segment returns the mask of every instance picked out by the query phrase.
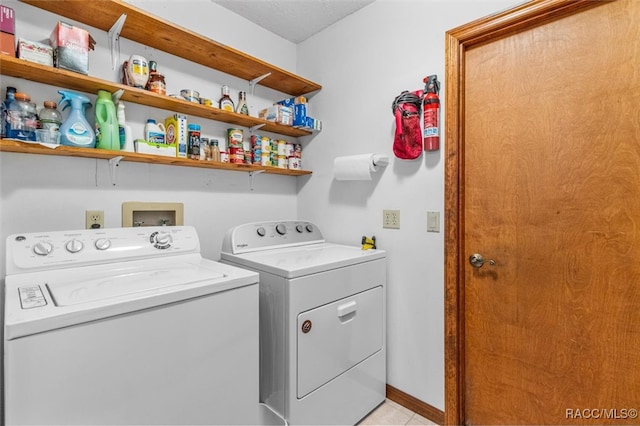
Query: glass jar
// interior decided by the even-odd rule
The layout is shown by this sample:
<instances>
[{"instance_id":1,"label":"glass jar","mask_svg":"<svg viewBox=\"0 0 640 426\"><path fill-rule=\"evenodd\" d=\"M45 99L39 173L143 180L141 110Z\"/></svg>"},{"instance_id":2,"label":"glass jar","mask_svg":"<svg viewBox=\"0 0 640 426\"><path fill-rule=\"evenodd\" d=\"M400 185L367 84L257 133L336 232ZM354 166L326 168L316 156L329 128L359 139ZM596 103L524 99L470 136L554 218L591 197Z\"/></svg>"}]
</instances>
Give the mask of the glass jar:
<instances>
[{"instance_id":1,"label":"glass jar","mask_svg":"<svg viewBox=\"0 0 640 426\"><path fill-rule=\"evenodd\" d=\"M157 73L152 73L148 82L147 86L148 90L156 93L162 95L166 95L166 86L165 79L164 75Z\"/></svg>"}]
</instances>

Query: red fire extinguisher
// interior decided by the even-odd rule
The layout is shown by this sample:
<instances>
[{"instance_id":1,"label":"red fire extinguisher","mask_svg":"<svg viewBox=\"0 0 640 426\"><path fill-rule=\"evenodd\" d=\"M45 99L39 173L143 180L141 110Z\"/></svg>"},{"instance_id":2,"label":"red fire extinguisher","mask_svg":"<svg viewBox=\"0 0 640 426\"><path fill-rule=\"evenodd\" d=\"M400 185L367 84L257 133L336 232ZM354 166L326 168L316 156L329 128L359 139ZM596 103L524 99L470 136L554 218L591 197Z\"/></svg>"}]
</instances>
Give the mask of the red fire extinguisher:
<instances>
[{"instance_id":1,"label":"red fire extinguisher","mask_svg":"<svg viewBox=\"0 0 640 426\"><path fill-rule=\"evenodd\" d=\"M423 100L423 142L425 151L435 151L439 149L440 132L439 131L439 109L440 104L438 94L440 84L437 79L437 75L430 75L423 79L425 86Z\"/></svg>"}]
</instances>

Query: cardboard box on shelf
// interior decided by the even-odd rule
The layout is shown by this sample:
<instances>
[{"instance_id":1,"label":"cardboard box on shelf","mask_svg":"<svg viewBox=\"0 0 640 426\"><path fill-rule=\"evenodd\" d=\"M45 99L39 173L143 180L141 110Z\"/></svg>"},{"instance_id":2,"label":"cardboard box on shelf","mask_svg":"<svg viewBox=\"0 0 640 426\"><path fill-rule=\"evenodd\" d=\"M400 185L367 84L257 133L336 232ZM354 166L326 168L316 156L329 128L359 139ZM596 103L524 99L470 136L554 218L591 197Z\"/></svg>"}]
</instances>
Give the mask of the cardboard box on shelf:
<instances>
[{"instance_id":1,"label":"cardboard box on shelf","mask_svg":"<svg viewBox=\"0 0 640 426\"><path fill-rule=\"evenodd\" d=\"M18 38L17 55L18 58L44 65L53 66L53 49L48 45L33 41L26 40L22 38Z\"/></svg>"},{"instance_id":2,"label":"cardboard box on shelf","mask_svg":"<svg viewBox=\"0 0 640 426\"><path fill-rule=\"evenodd\" d=\"M259 118L285 125L292 125L293 110L292 107L289 107L278 104L262 109L259 113Z\"/></svg>"},{"instance_id":3,"label":"cardboard box on shelf","mask_svg":"<svg viewBox=\"0 0 640 426\"><path fill-rule=\"evenodd\" d=\"M16 56L15 37L13 34L3 33L5 32L0 32L0 54L8 55L14 57Z\"/></svg>"},{"instance_id":4,"label":"cardboard box on shelf","mask_svg":"<svg viewBox=\"0 0 640 426\"><path fill-rule=\"evenodd\" d=\"M179 158L187 158L188 133L187 124L187 116L180 114L175 114L165 119L164 124L166 131L166 140L168 144L172 144L177 147L175 156Z\"/></svg>"},{"instance_id":5,"label":"cardboard box on shelf","mask_svg":"<svg viewBox=\"0 0 640 426\"><path fill-rule=\"evenodd\" d=\"M56 25L49 38L50 44L54 51L54 63L55 67L69 70L88 75L88 67L89 61L88 52L94 48L95 40L91 37L87 31L81 28L59 21Z\"/></svg>"},{"instance_id":6,"label":"cardboard box on shelf","mask_svg":"<svg viewBox=\"0 0 640 426\"><path fill-rule=\"evenodd\" d=\"M176 144L163 144L152 142L147 141L143 139L137 139L134 141L136 153L156 155L168 157L176 157Z\"/></svg>"},{"instance_id":7,"label":"cardboard box on shelf","mask_svg":"<svg viewBox=\"0 0 640 426\"><path fill-rule=\"evenodd\" d=\"M0 31L9 34L15 35L15 16L14 9L0 4Z\"/></svg>"}]
</instances>

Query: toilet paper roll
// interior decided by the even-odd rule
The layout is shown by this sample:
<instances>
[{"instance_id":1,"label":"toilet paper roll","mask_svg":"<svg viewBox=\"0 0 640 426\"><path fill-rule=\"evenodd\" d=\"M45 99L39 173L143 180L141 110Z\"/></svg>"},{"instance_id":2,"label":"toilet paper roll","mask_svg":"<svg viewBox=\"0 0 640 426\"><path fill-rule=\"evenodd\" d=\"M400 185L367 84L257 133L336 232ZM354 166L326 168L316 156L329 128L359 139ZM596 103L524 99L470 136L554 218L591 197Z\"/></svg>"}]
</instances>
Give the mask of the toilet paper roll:
<instances>
[{"instance_id":1,"label":"toilet paper roll","mask_svg":"<svg viewBox=\"0 0 640 426\"><path fill-rule=\"evenodd\" d=\"M369 154L365 154L340 157L335 158L334 163L334 175L336 180L372 180L372 173L377 171L379 167L374 164L374 157L377 154L371 153Z\"/></svg>"}]
</instances>

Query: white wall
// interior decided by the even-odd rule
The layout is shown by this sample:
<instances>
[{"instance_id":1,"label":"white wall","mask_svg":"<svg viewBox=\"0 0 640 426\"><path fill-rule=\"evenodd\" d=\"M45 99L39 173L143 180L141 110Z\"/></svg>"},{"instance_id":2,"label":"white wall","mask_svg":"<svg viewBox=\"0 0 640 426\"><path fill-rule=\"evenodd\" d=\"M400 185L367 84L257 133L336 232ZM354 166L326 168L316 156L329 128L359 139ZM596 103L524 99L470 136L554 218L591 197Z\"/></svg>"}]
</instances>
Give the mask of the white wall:
<instances>
[{"instance_id":1,"label":"white wall","mask_svg":"<svg viewBox=\"0 0 640 426\"><path fill-rule=\"evenodd\" d=\"M151 201L184 202L186 223L198 228L205 256L217 259L224 231L232 225L252 221L294 217L316 221L328 240L358 245L362 235L376 235L379 247L388 251L388 384L443 410L443 233L426 233L426 211L440 211L443 227L443 151L427 153L415 161L396 160L370 182L334 182L331 168L335 156L377 151L392 156L393 131L392 100L403 90L419 89L426 74L437 74L444 86L444 31L518 3L512 0L452 1L380 0L296 46L205 0L165 1L138 0L130 2L172 21L323 85L323 90L311 97L312 114L324 121L323 132L302 139L304 168L313 170L313 176L296 178L261 174L255 177L255 191L249 191L249 177L243 173L122 162L117 172L117 186L111 184L106 160L0 153L0 242L11 233L82 228L86 209L104 209L107 226L119 226L122 201ZM168 93L175 93L184 88L198 89L203 95L217 100L220 84L229 84L235 91L248 89L247 83L124 39L121 44L121 62L134 52L156 60L167 79ZM3 4L16 9L18 35L34 41L47 38L58 17L15 0L3 0ZM117 81L119 72L111 70L106 33L77 24L89 30L98 43L96 51L90 53L90 75ZM39 106L47 99L58 99L57 88L1 76L1 97L9 84L29 93ZM145 118L162 118L169 113L128 103L127 116L134 128L134 137L140 137ZM401 230L382 230L382 209L401 210ZM253 102L256 109L285 96L269 89L258 88ZM196 118L207 135L223 138L227 125ZM4 242L0 246L0 276L4 275Z\"/></svg>"},{"instance_id":2,"label":"white wall","mask_svg":"<svg viewBox=\"0 0 640 426\"><path fill-rule=\"evenodd\" d=\"M296 177L259 174L254 179L254 190L250 191L250 179L247 173L122 162L117 170L117 186L111 185L107 160L30 155L1 152L0 157L0 237L3 242L0 246L0 276L4 276L4 239L11 233L84 228L84 210L91 209L104 210L107 228L121 226L121 203L127 201L183 202L185 210L185 223L196 227L200 236L204 256L218 259L223 232L231 226L245 222L295 217L297 213ZM295 73L296 55L295 45L206 0L169 1L165 2L138 0L130 3L210 38L246 52ZM159 69L166 77L168 93L177 93L183 88L198 89L202 96L218 100L221 84L229 84L235 101L239 90L249 90L248 82L172 56L137 43L121 39L120 63L135 53L157 61ZM37 41L45 41L60 17L15 0L3 0L2 4L14 8L17 18L15 36ZM106 32L62 17L67 22L86 28L97 41L96 50L89 53L90 75L119 82L121 69L112 70ZM45 99L59 100L58 88L0 75L2 99L8 85L30 94L40 109ZM144 123L148 117L163 120L173 112L126 103L127 122L132 125L134 138L142 137ZM259 86L250 102L256 110L288 95ZM233 126L190 116L188 121L202 124L203 135L225 139L226 129ZM92 107L87 114L89 121L94 123ZM95 102L95 94L88 95Z\"/></svg>"},{"instance_id":3,"label":"white wall","mask_svg":"<svg viewBox=\"0 0 640 426\"><path fill-rule=\"evenodd\" d=\"M443 142L440 151L424 153L418 160L392 160L392 164L377 174L372 181L343 182L333 180L333 161L336 156L380 152L393 157L394 118L391 109L392 101L402 91L423 88L422 78L436 73L441 83L441 111L444 107L445 31L519 3L512 0L452 1L379 0L298 45L298 73L323 85L323 89L311 98L312 114L323 120L323 131L307 140L305 166L314 171L312 177L299 180L298 217L315 221L329 240L357 245L363 235L376 236L379 247L388 251L388 383L393 386L439 409L444 409L444 252L444 173ZM382 229L382 209L399 209L401 230ZM441 211L441 233L426 233L426 211Z\"/></svg>"}]
</instances>

